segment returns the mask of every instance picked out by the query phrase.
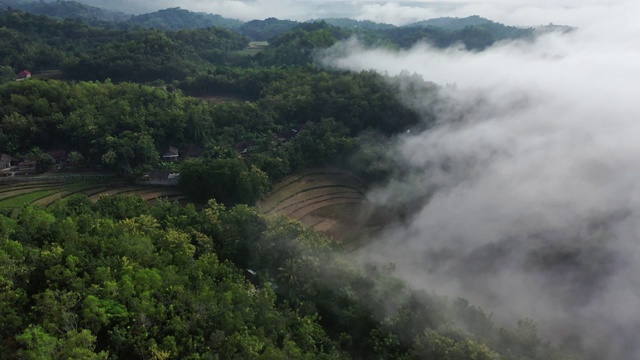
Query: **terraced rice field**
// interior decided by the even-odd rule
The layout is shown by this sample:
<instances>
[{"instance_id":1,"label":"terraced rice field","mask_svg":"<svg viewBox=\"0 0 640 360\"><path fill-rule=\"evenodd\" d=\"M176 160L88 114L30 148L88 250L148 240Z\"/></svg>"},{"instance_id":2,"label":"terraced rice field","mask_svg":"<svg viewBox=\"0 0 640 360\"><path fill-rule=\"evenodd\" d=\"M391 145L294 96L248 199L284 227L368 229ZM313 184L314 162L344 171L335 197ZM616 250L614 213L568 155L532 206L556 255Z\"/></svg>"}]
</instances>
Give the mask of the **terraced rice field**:
<instances>
[{"instance_id":1,"label":"terraced rice field","mask_svg":"<svg viewBox=\"0 0 640 360\"><path fill-rule=\"evenodd\" d=\"M245 49L236 52L239 53L237 54L248 56L254 56L263 51L268 47L269 43L265 41L251 41Z\"/></svg>"},{"instance_id":2,"label":"terraced rice field","mask_svg":"<svg viewBox=\"0 0 640 360\"><path fill-rule=\"evenodd\" d=\"M271 193L257 205L260 211L265 214L282 214L300 222L305 226L316 230L345 244L353 243L364 233L368 227L366 216L368 206L365 196L366 187L363 181L357 177L345 171L334 169L309 169L288 177L274 187Z\"/></svg>"},{"instance_id":3,"label":"terraced rice field","mask_svg":"<svg viewBox=\"0 0 640 360\"><path fill-rule=\"evenodd\" d=\"M159 198L165 198L178 201L184 200L185 196L175 188L132 185L117 182L87 181L61 181L52 180L48 181L25 182L5 183L0 183L0 209L7 209L18 208L28 204L34 204L47 207L59 200L75 194L85 194L94 202L104 196L108 196L117 194L130 195L139 195L145 200L150 201L154 201Z\"/></svg>"}]
</instances>

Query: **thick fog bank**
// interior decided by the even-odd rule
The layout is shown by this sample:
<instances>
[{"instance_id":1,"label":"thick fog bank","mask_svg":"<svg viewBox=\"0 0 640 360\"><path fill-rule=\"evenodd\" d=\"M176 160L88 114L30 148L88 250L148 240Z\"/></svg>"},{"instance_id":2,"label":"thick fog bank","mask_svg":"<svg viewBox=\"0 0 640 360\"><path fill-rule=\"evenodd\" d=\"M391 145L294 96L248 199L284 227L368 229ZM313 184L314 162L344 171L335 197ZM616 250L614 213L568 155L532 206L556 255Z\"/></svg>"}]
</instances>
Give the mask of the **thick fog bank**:
<instances>
[{"instance_id":1,"label":"thick fog bank","mask_svg":"<svg viewBox=\"0 0 640 360\"><path fill-rule=\"evenodd\" d=\"M372 69L395 76L403 71L420 74L425 80L444 85L436 98L415 99L409 93L401 94L410 106L436 115L436 125L425 131L404 136L400 146L399 173L412 175L393 179L392 186L375 189L368 195L371 201L385 207L402 197L397 194L426 193L432 194L402 226L391 226L357 254L363 261L395 262L398 274L418 287L467 298L495 313L496 320L513 322L515 318L532 317L547 338L586 349L595 358L640 358L640 345L637 340L640 323L640 105L640 47L637 42L640 24L629 18L640 10L638 5L611 3L609 7L585 7L575 22L595 21L570 34L550 34L531 42L501 43L477 54L458 47L440 51L423 44L405 52L363 48L355 40L332 48L322 58L327 66L356 71Z\"/></svg>"}]
</instances>

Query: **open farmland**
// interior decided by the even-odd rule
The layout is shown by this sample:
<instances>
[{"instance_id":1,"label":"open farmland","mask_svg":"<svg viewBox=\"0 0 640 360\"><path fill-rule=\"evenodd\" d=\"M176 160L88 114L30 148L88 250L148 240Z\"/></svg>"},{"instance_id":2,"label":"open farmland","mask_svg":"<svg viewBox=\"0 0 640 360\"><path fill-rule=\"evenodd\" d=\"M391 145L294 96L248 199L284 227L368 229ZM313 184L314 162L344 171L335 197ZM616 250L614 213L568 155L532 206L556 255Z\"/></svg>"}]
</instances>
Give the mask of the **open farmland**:
<instances>
[{"instance_id":1,"label":"open farmland","mask_svg":"<svg viewBox=\"0 0 640 360\"><path fill-rule=\"evenodd\" d=\"M353 246L363 234L372 230L367 220L368 206L365 196L366 187L362 180L354 175L342 170L332 169L309 169L289 176L275 186L271 193L257 205L261 212L267 215L272 214L281 214L301 222L305 227L309 227L330 237L341 241L348 247Z\"/></svg>"},{"instance_id":2,"label":"open farmland","mask_svg":"<svg viewBox=\"0 0 640 360\"><path fill-rule=\"evenodd\" d=\"M185 199L184 195L175 188L168 187L132 185L119 182L91 181L84 180L79 181L44 180L42 181L18 182L10 182L0 183L0 209L8 209L17 208L29 204L33 204L47 207L59 200L75 194L84 194L95 202L103 196L120 195L137 195L150 202L160 198L179 201Z\"/></svg>"},{"instance_id":3,"label":"open farmland","mask_svg":"<svg viewBox=\"0 0 640 360\"><path fill-rule=\"evenodd\" d=\"M237 54L242 55L254 56L263 51L268 47L269 43L266 41L251 41L245 49L238 51L237 50Z\"/></svg>"}]
</instances>

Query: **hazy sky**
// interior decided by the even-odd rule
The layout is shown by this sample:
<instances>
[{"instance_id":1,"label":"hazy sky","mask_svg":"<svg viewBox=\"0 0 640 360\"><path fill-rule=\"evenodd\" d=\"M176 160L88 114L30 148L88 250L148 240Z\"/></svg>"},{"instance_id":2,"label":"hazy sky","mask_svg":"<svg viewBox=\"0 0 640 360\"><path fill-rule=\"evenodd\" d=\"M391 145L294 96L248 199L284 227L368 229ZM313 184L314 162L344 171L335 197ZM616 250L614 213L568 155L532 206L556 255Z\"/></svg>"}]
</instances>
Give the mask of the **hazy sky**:
<instances>
[{"instance_id":1,"label":"hazy sky","mask_svg":"<svg viewBox=\"0 0 640 360\"><path fill-rule=\"evenodd\" d=\"M327 17L351 17L401 25L410 22L444 16L466 17L472 15L479 15L497 21L514 25L537 25L551 22L560 24L583 25L606 10L624 3L622 0L535 0L527 1L501 0L486 1L478 0L456 1L368 1L364 0L342 1L318 0L305 1L285 0L180 0L80 0L83 2L98 6L124 11L143 12L178 6L188 10L216 13L226 16L243 20L260 19L271 17L299 20Z\"/></svg>"},{"instance_id":2,"label":"hazy sky","mask_svg":"<svg viewBox=\"0 0 640 360\"><path fill-rule=\"evenodd\" d=\"M640 323L640 137L640 25L635 16L640 13L640 3L633 1L533 1L518 8L515 1L474 2L466 6L485 10L474 13L512 23L528 19L541 23L550 21L580 26L578 30L567 35L551 34L532 42L499 43L481 53L470 53L458 47L440 51L422 44L404 52L362 48L355 40L328 55L324 62L335 67L356 71L372 69L394 76L405 70L441 85L455 83L458 88L441 90L439 100L407 101L418 109L428 109L437 113L439 124L425 132L408 134L400 140L398 166L415 174L410 178L397 178L389 186L374 190L368 195L372 202L384 204L402 193L420 193L422 189L436 189L429 201L403 226L387 229L376 242L362 249L361 257L397 264L398 274L418 287L469 298L494 312L496 319L509 319L509 314L532 317L549 337L583 343L596 358L640 359L640 345L637 340Z\"/></svg>"}]
</instances>

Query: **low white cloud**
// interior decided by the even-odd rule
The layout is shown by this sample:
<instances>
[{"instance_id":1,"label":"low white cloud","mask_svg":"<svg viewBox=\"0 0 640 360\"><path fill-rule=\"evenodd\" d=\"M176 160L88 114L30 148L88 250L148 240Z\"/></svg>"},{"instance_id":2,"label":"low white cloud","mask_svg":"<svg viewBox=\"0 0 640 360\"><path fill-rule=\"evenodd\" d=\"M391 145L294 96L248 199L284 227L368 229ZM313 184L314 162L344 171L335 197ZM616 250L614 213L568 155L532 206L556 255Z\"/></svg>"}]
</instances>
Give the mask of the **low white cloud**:
<instances>
[{"instance_id":1,"label":"low white cloud","mask_svg":"<svg viewBox=\"0 0 640 360\"><path fill-rule=\"evenodd\" d=\"M586 2L580 7L557 9L562 2L536 2L541 17L565 16L568 23L581 25L577 31L567 34L548 34L532 42L501 42L483 52L468 52L459 47L439 51L422 43L405 52L364 48L354 41L340 48L340 55L325 59L330 66L356 71L373 69L393 76L407 70L442 85L456 83L456 89L442 88L438 103L426 98L423 102L406 101L414 107L436 113L438 123L425 132L404 137L400 147L402 166L414 175L409 179L398 177L391 186L373 190L369 199L382 205L396 193L399 183L419 193L422 189L433 189L432 195L404 225L390 227L358 254L364 259L396 263L399 274L416 286L468 298L492 310L498 320L513 321L515 316L533 316L548 337L558 341L580 342L595 358L639 358L640 350L636 335L640 325L640 204L640 107L636 104L640 96L640 47L637 42L640 26L633 17L640 9L640 5L625 1ZM508 16L521 16L530 5L518 8L506 1L470 2L466 6L513 9Z\"/></svg>"}]
</instances>

